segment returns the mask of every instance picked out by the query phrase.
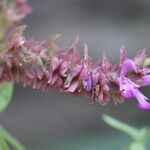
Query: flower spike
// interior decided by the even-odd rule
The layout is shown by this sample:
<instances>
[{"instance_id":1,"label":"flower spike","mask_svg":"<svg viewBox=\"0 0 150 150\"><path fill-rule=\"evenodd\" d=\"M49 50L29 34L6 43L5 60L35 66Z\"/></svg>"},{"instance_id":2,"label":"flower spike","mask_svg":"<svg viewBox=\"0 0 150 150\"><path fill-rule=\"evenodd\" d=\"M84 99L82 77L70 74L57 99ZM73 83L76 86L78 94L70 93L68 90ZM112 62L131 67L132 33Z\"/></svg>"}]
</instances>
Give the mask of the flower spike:
<instances>
[{"instance_id":1,"label":"flower spike","mask_svg":"<svg viewBox=\"0 0 150 150\"><path fill-rule=\"evenodd\" d=\"M87 44L84 45L84 54L85 55L81 56L78 50L77 45L79 41L79 35L74 39L73 43L70 47L66 48L59 48L56 43L57 38L61 35L56 34L41 42L36 41L32 39L28 40L23 36L23 32L25 28L25 26L16 27L24 17L30 13L31 9L26 0L12 0L6 7L0 1L0 18L4 19L6 22L4 26L2 24L2 30L0 30L0 83L16 81L17 83L20 82L25 86L31 86L35 89L40 89L44 91L48 91L49 89L54 88L62 92L68 92L74 95L78 96L85 95L89 96L92 100L102 104L102 105L106 105L112 98L115 104L124 102L125 99L135 98L138 102L139 108L149 110L150 108L150 104L147 97L143 95L140 91L141 87L150 85L150 66L149 59L146 54L145 50L139 51L133 59L129 58L125 49L124 46L120 49L120 62L117 64L111 64L106 55L107 54L103 54L102 61L98 61L95 63L88 53L89 50ZM8 31L12 31L10 35Z\"/></svg>"}]
</instances>

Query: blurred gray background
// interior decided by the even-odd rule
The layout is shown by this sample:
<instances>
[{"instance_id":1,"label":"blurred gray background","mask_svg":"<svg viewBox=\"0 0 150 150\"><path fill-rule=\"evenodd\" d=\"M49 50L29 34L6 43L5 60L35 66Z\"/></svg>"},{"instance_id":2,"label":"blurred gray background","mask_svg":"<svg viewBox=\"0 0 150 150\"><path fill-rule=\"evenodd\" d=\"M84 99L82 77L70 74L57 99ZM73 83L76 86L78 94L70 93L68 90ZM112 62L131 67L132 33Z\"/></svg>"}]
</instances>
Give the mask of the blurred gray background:
<instances>
[{"instance_id":1,"label":"blurred gray background","mask_svg":"<svg viewBox=\"0 0 150 150\"><path fill-rule=\"evenodd\" d=\"M89 54L96 60L101 58L103 51L107 54L112 63L118 63L119 49L123 44L128 51L130 57L134 56L136 50L146 48L147 53L150 55L150 0L80 0L29 0L29 2L33 8L33 13L24 20L24 23L28 25L25 35L29 38L33 37L37 40L41 40L45 39L50 35L57 33L61 33L61 37L57 42L60 47L66 47L71 45L74 37L79 34L80 38L79 49L82 55L83 53L83 46L85 42L89 45ZM82 139L85 137L96 135L96 137L104 135L113 131L101 121L101 115L106 113L133 125L141 126L150 124L150 111L142 111L137 109L136 101L132 100L116 106L111 102L105 107L98 104L90 104L90 99L86 97L77 98L67 93L60 93L53 89L46 93L44 93L38 90L34 90L29 87L24 89L21 85L16 85L12 103L6 111L0 115L0 122L19 139L21 140L26 147L31 149L46 145L52 145L56 148L58 145L63 148L64 143L68 144L70 140L75 141ZM143 90L146 95L150 97L149 91L145 88ZM103 141L99 141L100 144Z\"/></svg>"}]
</instances>

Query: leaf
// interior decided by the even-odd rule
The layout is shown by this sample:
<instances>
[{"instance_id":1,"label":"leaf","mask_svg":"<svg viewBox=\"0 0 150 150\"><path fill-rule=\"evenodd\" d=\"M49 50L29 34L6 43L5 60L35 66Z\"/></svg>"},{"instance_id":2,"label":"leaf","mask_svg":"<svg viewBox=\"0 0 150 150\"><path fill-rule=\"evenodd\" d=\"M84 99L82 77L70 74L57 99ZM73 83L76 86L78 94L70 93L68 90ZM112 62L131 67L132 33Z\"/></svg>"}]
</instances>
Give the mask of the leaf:
<instances>
[{"instance_id":1,"label":"leaf","mask_svg":"<svg viewBox=\"0 0 150 150\"><path fill-rule=\"evenodd\" d=\"M145 59L144 65L145 67L150 65L150 57L149 57Z\"/></svg>"},{"instance_id":2,"label":"leaf","mask_svg":"<svg viewBox=\"0 0 150 150\"><path fill-rule=\"evenodd\" d=\"M133 142L128 146L125 147L124 150L146 150L146 144L147 140L150 135L150 129L148 128L137 129L137 128L130 126L120 121L118 121L118 120L107 115L103 115L102 118L108 125L116 129L124 132L131 136L133 138Z\"/></svg>"},{"instance_id":3,"label":"leaf","mask_svg":"<svg viewBox=\"0 0 150 150\"><path fill-rule=\"evenodd\" d=\"M143 144L135 142L133 142L130 146L129 150L146 150L145 146Z\"/></svg>"},{"instance_id":4,"label":"leaf","mask_svg":"<svg viewBox=\"0 0 150 150\"><path fill-rule=\"evenodd\" d=\"M130 126L120 121L118 121L118 120L107 115L103 115L102 118L108 125L116 129L126 133L132 137L134 140L136 136L137 138L137 136L139 132L140 131L136 128Z\"/></svg>"},{"instance_id":5,"label":"leaf","mask_svg":"<svg viewBox=\"0 0 150 150\"><path fill-rule=\"evenodd\" d=\"M1 133L0 135L0 150L9 150L8 146L4 137Z\"/></svg>"},{"instance_id":6,"label":"leaf","mask_svg":"<svg viewBox=\"0 0 150 150\"><path fill-rule=\"evenodd\" d=\"M14 148L14 150L27 150L23 147L25 146L21 146L23 145L13 136L5 129L0 125L0 134L1 132L4 136L8 144L9 144L13 147L11 148ZM4 150L2 149L0 149L0 150Z\"/></svg>"},{"instance_id":7,"label":"leaf","mask_svg":"<svg viewBox=\"0 0 150 150\"><path fill-rule=\"evenodd\" d=\"M9 5L11 1L12 0L3 0L2 3L4 9L8 9L7 8Z\"/></svg>"},{"instance_id":8,"label":"leaf","mask_svg":"<svg viewBox=\"0 0 150 150\"><path fill-rule=\"evenodd\" d=\"M13 83L4 83L0 85L0 112L4 111L8 105L10 103L13 91Z\"/></svg>"}]
</instances>

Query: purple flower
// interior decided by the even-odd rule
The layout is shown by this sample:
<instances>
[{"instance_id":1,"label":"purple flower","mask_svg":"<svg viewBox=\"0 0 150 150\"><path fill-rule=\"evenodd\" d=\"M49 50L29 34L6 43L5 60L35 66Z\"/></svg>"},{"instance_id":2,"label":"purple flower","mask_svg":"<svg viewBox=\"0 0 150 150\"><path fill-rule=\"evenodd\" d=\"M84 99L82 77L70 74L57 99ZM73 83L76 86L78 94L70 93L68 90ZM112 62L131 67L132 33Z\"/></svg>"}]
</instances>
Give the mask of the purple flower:
<instances>
[{"instance_id":1,"label":"purple flower","mask_svg":"<svg viewBox=\"0 0 150 150\"><path fill-rule=\"evenodd\" d=\"M28 14L30 14L32 10L30 6L28 5L27 0L8 0L10 1L4 0L0 0L0 17L2 22L1 23L1 30L2 28L1 34L2 38L6 37L9 31L13 29L19 24L20 24L21 20L25 18Z\"/></svg>"},{"instance_id":2,"label":"purple flower","mask_svg":"<svg viewBox=\"0 0 150 150\"><path fill-rule=\"evenodd\" d=\"M150 85L150 69L146 66L143 65L146 56L144 51L141 57L138 53L133 60L128 58L124 46L120 51L120 64L111 64L105 54L103 56L102 61L99 60L95 62L91 58L88 53L88 47L85 43L84 50L84 56L82 57L77 49L77 43L79 39L77 36L74 41L70 48L59 48L56 44L56 40L59 36L59 33L53 36L44 41L39 42L32 40L26 40L22 33L24 29L24 25L14 30L7 38L5 42L5 47L0 53L0 82L12 81L21 82L25 86L31 86L35 89L39 89L46 91L53 87L61 92L68 92L74 95L78 96L85 95L89 96L92 100L105 105L113 98L115 104L119 102L120 103L124 101L124 99L135 98L137 99L139 108L144 109L150 109L150 105L148 102L148 98L141 93L139 89L140 87Z\"/></svg>"},{"instance_id":3,"label":"purple flower","mask_svg":"<svg viewBox=\"0 0 150 150\"><path fill-rule=\"evenodd\" d=\"M137 72L137 67L136 67L134 62L130 59L126 59L122 65L121 64L120 77L122 78L126 76L129 71L133 71Z\"/></svg>"},{"instance_id":4,"label":"purple flower","mask_svg":"<svg viewBox=\"0 0 150 150\"><path fill-rule=\"evenodd\" d=\"M134 97L133 93L134 89L138 88L140 87L129 79L125 77L122 78L119 78L120 91L123 97L124 96L126 98L130 98Z\"/></svg>"},{"instance_id":5,"label":"purple flower","mask_svg":"<svg viewBox=\"0 0 150 150\"><path fill-rule=\"evenodd\" d=\"M0 83L5 82L12 81L21 82L25 86L31 86L35 89L39 89L46 91L53 87L61 92L69 92L74 95L78 96L85 95L89 96L91 99L105 105L109 102L110 98L113 98L115 104L119 102L120 103L124 101L124 99L135 98L137 99L139 108L144 109L150 109L150 103L148 102L148 98L143 95L140 91L140 87L146 86L150 86L150 70L149 65L145 65L147 56L144 51L146 50L138 51L133 59L129 59L126 51L123 46L120 50L120 60L119 64L111 64L106 55L103 55L102 61L99 60L95 63L88 53L88 47L85 43L84 48L84 56L82 57L79 52L77 48L77 44L79 41L79 35L74 39L73 43L70 47L66 48L59 48L56 44L56 39L61 35L57 34L41 42L38 42L34 40L26 40L22 34L24 30L25 26L21 26L14 29L11 33L7 35L14 27L18 25L23 18L31 12L31 9L26 0L14 0L9 3L7 7L4 6L5 3L0 3L0 15L3 21L4 19L5 21L4 31L3 35L6 39L2 39L4 43L0 44L2 50L0 52Z\"/></svg>"},{"instance_id":6,"label":"purple flower","mask_svg":"<svg viewBox=\"0 0 150 150\"><path fill-rule=\"evenodd\" d=\"M143 95L139 90L138 88L140 88L140 85L137 84L132 81L128 78L126 76L129 71L132 71L137 72L137 68L138 69L135 65L135 64L132 60L128 59L126 60L125 60L121 67L120 71L120 75L119 80L120 91L123 97L128 98L134 98L134 96L137 100L139 104L138 103L139 108L144 109L150 109L150 103L147 102L148 98ZM144 76L139 79L143 81L140 83L144 85L148 84L149 86L150 80L150 76L148 75Z\"/></svg>"},{"instance_id":7,"label":"purple flower","mask_svg":"<svg viewBox=\"0 0 150 150\"><path fill-rule=\"evenodd\" d=\"M14 0L14 2L10 4L9 5L8 9L6 9L6 16L4 16L8 19L7 21L12 23L16 23L20 22L21 18L22 19L27 15L31 13L31 7L28 5L26 0Z\"/></svg>"},{"instance_id":8,"label":"purple flower","mask_svg":"<svg viewBox=\"0 0 150 150\"><path fill-rule=\"evenodd\" d=\"M89 77L87 79L83 80L83 85L85 90L88 92L91 90L92 86L92 75L89 75Z\"/></svg>"},{"instance_id":9,"label":"purple flower","mask_svg":"<svg viewBox=\"0 0 150 150\"><path fill-rule=\"evenodd\" d=\"M134 96L138 101L139 104L138 105L140 109L150 110L150 103L146 100L150 100L142 94L138 89L135 89L133 92Z\"/></svg>"}]
</instances>

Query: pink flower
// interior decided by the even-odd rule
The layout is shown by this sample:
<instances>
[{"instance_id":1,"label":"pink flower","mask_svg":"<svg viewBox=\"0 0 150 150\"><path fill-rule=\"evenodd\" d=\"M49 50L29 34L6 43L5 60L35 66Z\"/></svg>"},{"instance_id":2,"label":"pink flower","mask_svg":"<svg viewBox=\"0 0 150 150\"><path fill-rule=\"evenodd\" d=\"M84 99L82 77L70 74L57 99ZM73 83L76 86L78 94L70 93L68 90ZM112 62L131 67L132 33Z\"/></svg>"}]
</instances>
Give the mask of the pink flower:
<instances>
[{"instance_id":1,"label":"pink flower","mask_svg":"<svg viewBox=\"0 0 150 150\"><path fill-rule=\"evenodd\" d=\"M0 17L2 22L1 25L1 29L3 30L1 34L2 37L0 38L5 38L7 35L8 31L10 31L10 30L15 28L21 21L23 19L29 14L30 14L32 10L31 8L28 4L26 0L11 0L8 2L4 0L0 0Z\"/></svg>"},{"instance_id":2,"label":"pink flower","mask_svg":"<svg viewBox=\"0 0 150 150\"><path fill-rule=\"evenodd\" d=\"M88 92L92 89L92 75L90 75L85 79L83 81L83 85L84 89Z\"/></svg>"},{"instance_id":3,"label":"pink flower","mask_svg":"<svg viewBox=\"0 0 150 150\"><path fill-rule=\"evenodd\" d=\"M150 103L146 100L150 100L142 94L138 89L135 89L133 93L134 93L134 97L137 99L139 104L138 105L140 109L150 110Z\"/></svg>"},{"instance_id":4,"label":"pink flower","mask_svg":"<svg viewBox=\"0 0 150 150\"><path fill-rule=\"evenodd\" d=\"M12 33L7 37L5 42L6 48L0 52L0 82L11 81L21 82L25 86L31 86L35 89L39 89L46 91L53 87L61 92L68 92L74 95L78 96L85 95L89 96L92 100L105 105L110 101L110 97L114 99L115 104L119 102L120 103L125 100L123 99L136 98L138 102L138 106L142 109L150 109L150 105L147 100L149 99L143 95L139 90L140 87L150 85L150 71L148 67L143 65L146 57L144 51L141 58L139 54L132 60L127 57L127 53L123 47L120 51L120 61L119 65L115 64L111 64L106 55L104 54L102 59L102 63L100 65L100 61L94 62L88 53L88 47L85 43L84 50L84 55L85 56L81 57L77 49L77 44L80 38L76 37L71 47L65 48L59 48L56 44L56 40L59 36L59 33L53 36L44 41L39 42L32 40L26 40L22 33L24 29L24 26L21 26L12 31Z\"/></svg>"},{"instance_id":5,"label":"pink flower","mask_svg":"<svg viewBox=\"0 0 150 150\"><path fill-rule=\"evenodd\" d=\"M137 68L138 69L135 65L135 64L132 60L128 59L126 59L122 65L120 70L120 74L119 81L120 91L123 97L128 98L134 98L134 96L137 100L139 104L138 104L141 109L150 109L150 103L147 102L148 98L143 95L138 89L139 87L140 89L140 85L137 84L133 82L128 78L126 76L129 71L132 71L137 72ZM147 75L142 77L139 79L143 81L141 83L145 85L150 83L150 80L149 75Z\"/></svg>"},{"instance_id":6,"label":"pink flower","mask_svg":"<svg viewBox=\"0 0 150 150\"><path fill-rule=\"evenodd\" d=\"M124 78L130 70L131 71L137 72L137 67L136 67L134 62L130 59L126 59L121 66L120 75L121 78Z\"/></svg>"},{"instance_id":7,"label":"pink flower","mask_svg":"<svg viewBox=\"0 0 150 150\"><path fill-rule=\"evenodd\" d=\"M17 23L21 21L19 20L21 20L29 14L31 13L31 7L28 5L26 0L14 0L14 1L13 3L9 5L8 9L6 10L6 14L9 20L10 21L15 23L15 22Z\"/></svg>"}]
</instances>

